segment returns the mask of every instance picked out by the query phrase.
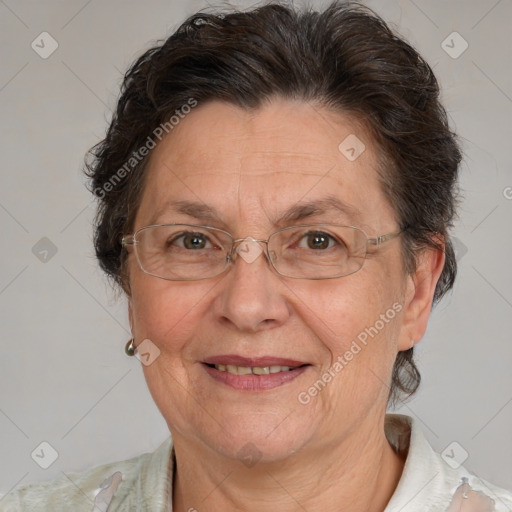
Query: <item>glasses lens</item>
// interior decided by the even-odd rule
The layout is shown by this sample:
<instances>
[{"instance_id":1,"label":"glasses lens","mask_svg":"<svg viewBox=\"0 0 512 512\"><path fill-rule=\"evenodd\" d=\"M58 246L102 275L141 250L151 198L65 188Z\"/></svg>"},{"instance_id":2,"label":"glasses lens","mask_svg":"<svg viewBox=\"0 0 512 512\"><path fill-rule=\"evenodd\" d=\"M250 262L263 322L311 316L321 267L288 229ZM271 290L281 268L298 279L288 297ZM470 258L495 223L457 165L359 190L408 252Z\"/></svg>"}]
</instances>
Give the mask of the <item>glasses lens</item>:
<instances>
[{"instance_id":1,"label":"glasses lens","mask_svg":"<svg viewBox=\"0 0 512 512\"><path fill-rule=\"evenodd\" d=\"M279 273L290 277L314 279L322 279L339 277L351 274L357 271L362 267L366 254L367 237L364 232L356 228L332 225L311 225L286 228L272 235L269 240L269 252L273 265Z\"/></svg>"},{"instance_id":2,"label":"glasses lens","mask_svg":"<svg viewBox=\"0 0 512 512\"><path fill-rule=\"evenodd\" d=\"M140 229L135 236L136 241L135 248L140 267L146 273L162 278L172 280L183 280L202 279L215 276L221 273L227 265L227 255L232 243L231 236L220 230L191 225L155 225Z\"/></svg>"}]
</instances>

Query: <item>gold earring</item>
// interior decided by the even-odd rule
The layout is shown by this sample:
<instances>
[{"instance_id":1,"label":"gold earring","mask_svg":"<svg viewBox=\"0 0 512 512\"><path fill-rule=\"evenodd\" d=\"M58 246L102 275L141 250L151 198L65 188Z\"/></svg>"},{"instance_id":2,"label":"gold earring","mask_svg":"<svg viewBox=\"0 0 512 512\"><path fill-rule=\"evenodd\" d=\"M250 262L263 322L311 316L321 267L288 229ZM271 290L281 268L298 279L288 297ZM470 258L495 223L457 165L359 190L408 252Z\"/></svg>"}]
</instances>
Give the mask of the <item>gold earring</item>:
<instances>
[{"instance_id":1,"label":"gold earring","mask_svg":"<svg viewBox=\"0 0 512 512\"><path fill-rule=\"evenodd\" d=\"M415 340L413 339L411 339L411 344L410 349L411 349L413 348L415 344Z\"/></svg>"},{"instance_id":2,"label":"gold earring","mask_svg":"<svg viewBox=\"0 0 512 512\"><path fill-rule=\"evenodd\" d=\"M127 343L125 346L125 353L130 357L135 355L136 348L134 344L134 338L131 338Z\"/></svg>"}]
</instances>

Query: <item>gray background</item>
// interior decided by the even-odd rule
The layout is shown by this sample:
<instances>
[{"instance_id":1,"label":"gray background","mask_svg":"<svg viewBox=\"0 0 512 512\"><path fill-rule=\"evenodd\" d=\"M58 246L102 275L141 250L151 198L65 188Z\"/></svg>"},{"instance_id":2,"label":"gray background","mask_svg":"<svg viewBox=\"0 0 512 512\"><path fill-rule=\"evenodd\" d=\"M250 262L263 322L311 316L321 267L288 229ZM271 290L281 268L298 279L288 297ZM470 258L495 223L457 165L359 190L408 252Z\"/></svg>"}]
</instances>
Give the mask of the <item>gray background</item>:
<instances>
[{"instance_id":1,"label":"gray background","mask_svg":"<svg viewBox=\"0 0 512 512\"><path fill-rule=\"evenodd\" d=\"M95 211L81 173L83 153L103 136L124 70L151 42L170 34L187 15L206 5L203 1L28 1L0 0L0 40L3 60L0 70L1 152L0 225L2 241L0 276L1 345L0 370L0 493L6 493L16 485L45 480L107 462L125 459L156 448L169 433L146 388L138 359L125 357L123 347L129 336L125 301L108 286L93 257L90 226ZM469 453L464 465L478 475L504 487L512 488L512 272L511 268L512 172L511 0L447 1L378 0L367 2L409 39L434 67L443 88L443 96L451 118L464 143L465 159L460 180L464 196L456 229L460 274L453 293L435 309L427 334L418 347L418 362L424 379L420 393L399 411L419 418L432 445L441 452L455 440ZM54 464L44 471L30 456L44 440L60 454ZM43 31L49 32L60 46L45 60L30 47ZM440 44L455 30L470 44L459 58L449 56ZM455 52L462 41L448 40ZM456 458L465 454L456 446Z\"/></svg>"}]
</instances>

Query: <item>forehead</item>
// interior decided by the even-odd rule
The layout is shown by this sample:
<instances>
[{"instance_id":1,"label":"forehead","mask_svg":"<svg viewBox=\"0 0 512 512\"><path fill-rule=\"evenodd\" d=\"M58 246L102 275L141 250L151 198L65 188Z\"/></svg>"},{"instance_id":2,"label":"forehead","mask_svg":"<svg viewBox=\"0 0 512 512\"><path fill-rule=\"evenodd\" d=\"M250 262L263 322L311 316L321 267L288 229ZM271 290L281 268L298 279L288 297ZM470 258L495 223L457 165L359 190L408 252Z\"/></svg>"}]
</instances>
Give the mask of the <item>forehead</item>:
<instances>
[{"instance_id":1,"label":"forehead","mask_svg":"<svg viewBox=\"0 0 512 512\"><path fill-rule=\"evenodd\" d=\"M377 222L376 228L385 221L386 215L392 219L393 213L382 194L377 175L377 151L365 130L350 116L331 112L318 106L296 101L275 100L255 110L247 110L221 102L211 102L197 107L180 122L154 149L147 168L146 184L138 216L138 226L148 222L173 222L176 202L195 202L213 210L221 222L263 222L263 217L269 222L277 223L283 212L294 207L319 201L332 206L337 200L353 213L363 212L357 222L369 226ZM336 214L334 207L332 215L334 222Z\"/></svg>"}]
</instances>

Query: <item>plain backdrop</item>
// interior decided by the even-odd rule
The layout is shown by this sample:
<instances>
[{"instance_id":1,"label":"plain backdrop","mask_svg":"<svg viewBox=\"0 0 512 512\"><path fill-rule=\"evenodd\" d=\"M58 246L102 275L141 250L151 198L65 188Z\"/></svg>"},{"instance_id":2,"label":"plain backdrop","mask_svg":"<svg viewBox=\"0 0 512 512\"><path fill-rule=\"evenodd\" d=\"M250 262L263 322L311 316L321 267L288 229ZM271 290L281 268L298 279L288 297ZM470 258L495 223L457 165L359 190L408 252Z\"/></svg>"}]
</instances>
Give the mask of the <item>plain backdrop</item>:
<instances>
[{"instance_id":1,"label":"plain backdrop","mask_svg":"<svg viewBox=\"0 0 512 512\"><path fill-rule=\"evenodd\" d=\"M170 35L187 16L208 5L196 0L103 1L93 0L42 1L2 0L0 4L0 38L2 57L0 72L1 151L0 224L1 235L0 296L1 327L0 378L0 493L7 493L16 485L39 481L154 450L168 435L167 426L148 393L138 359L125 356L124 346L129 337L125 299L113 291L99 270L93 254L91 225L95 208L85 184L81 164L86 150L104 136L124 71L137 56L157 40ZM377 0L367 2L418 49L438 74L451 122L463 140L465 157L461 172L462 198L459 218L454 232L460 270L455 290L434 310L427 334L417 347L417 358L424 381L416 397L398 411L418 418L428 439L440 453L451 445L470 471L503 487L512 488L512 228L512 71L512 0ZM47 470L40 467L36 453L50 453L47 442L59 456ZM251 2L237 2L240 7L251 7Z\"/></svg>"}]
</instances>

